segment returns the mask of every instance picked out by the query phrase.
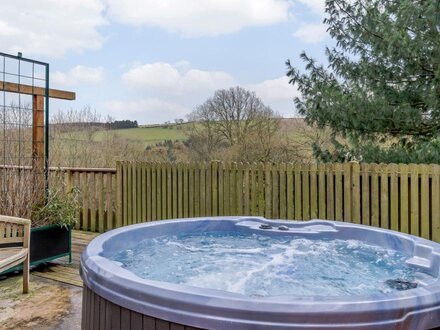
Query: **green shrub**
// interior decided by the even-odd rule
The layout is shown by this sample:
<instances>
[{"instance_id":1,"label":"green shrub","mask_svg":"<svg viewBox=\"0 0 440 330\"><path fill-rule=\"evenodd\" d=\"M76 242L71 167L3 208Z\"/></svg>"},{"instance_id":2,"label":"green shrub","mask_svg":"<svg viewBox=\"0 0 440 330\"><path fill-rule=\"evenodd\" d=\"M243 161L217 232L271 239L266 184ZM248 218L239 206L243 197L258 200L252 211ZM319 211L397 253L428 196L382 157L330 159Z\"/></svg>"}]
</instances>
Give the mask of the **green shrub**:
<instances>
[{"instance_id":1,"label":"green shrub","mask_svg":"<svg viewBox=\"0 0 440 330\"><path fill-rule=\"evenodd\" d=\"M75 187L66 193L59 191L49 190L45 199L37 203L32 206L31 217L33 226L36 227L53 224L68 228L74 226L76 222L76 217L80 207L78 199L79 199L79 189Z\"/></svg>"}]
</instances>

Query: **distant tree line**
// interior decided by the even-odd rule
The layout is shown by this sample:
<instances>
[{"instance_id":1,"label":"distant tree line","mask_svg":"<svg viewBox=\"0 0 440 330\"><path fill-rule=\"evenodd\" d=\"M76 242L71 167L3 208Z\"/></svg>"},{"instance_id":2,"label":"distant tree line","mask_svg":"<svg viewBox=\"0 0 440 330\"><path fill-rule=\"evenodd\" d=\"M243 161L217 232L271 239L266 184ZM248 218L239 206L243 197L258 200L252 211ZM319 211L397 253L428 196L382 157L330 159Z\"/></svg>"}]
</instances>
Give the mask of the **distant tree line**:
<instances>
[{"instance_id":1,"label":"distant tree line","mask_svg":"<svg viewBox=\"0 0 440 330\"><path fill-rule=\"evenodd\" d=\"M108 123L108 128L111 129L117 129L134 128L138 128L138 123L135 119L134 121L128 120L116 120Z\"/></svg>"}]
</instances>

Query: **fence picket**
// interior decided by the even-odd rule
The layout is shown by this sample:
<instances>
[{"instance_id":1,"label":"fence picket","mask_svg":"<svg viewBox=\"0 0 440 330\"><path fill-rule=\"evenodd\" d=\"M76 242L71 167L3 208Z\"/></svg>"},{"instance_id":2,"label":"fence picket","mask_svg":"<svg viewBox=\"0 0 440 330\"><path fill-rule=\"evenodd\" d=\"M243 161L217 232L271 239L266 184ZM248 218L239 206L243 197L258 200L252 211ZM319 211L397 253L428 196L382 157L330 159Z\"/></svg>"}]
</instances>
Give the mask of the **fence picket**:
<instances>
[{"instance_id":1,"label":"fence picket","mask_svg":"<svg viewBox=\"0 0 440 330\"><path fill-rule=\"evenodd\" d=\"M410 209L410 233L414 235L420 235L419 216L419 175L418 166L414 164L409 164L411 192L410 193L411 198Z\"/></svg>"},{"instance_id":2,"label":"fence picket","mask_svg":"<svg viewBox=\"0 0 440 330\"><path fill-rule=\"evenodd\" d=\"M409 203L408 194L408 165L404 164L400 164L399 166L400 178L399 183L400 181L400 213L399 230L405 233L409 233L408 213L409 207L408 208Z\"/></svg>"},{"instance_id":3,"label":"fence picket","mask_svg":"<svg viewBox=\"0 0 440 330\"><path fill-rule=\"evenodd\" d=\"M378 165L376 164L372 164L371 167L371 225L377 227L379 227L379 219L380 215L379 211L380 211L379 207L380 203L379 196L380 198L379 191L379 186Z\"/></svg>"},{"instance_id":4,"label":"fence picket","mask_svg":"<svg viewBox=\"0 0 440 330\"><path fill-rule=\"evenodd\" d=\"M428 165L420 165L421 178L420 193L420 202L421 200L420 209L421 209L420 216L420 223L421 237L428 239L430 239L431 233L430 234L429 204L430 188L429 186Z\"/></svg>"}]
</instances>

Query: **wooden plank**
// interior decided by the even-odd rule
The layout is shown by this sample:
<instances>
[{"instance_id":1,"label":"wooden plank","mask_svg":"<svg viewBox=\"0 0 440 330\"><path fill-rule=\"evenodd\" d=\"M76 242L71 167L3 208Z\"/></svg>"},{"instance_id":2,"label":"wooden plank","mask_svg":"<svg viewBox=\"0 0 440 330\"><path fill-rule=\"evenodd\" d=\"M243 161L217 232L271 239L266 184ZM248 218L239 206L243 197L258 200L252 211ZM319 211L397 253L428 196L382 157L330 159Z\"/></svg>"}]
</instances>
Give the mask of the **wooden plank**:
<instances>
[{"instance_id":1,"label":"wooden plank","mask_svg":"<svg viewBox=\"0 0 440 330\"><path fill-rule=\"evenodd\" d=\"M140 223L144 221L143 219L142 212L142 198L143 200L142 193L143 184L142 181L142 167L140 163L135 163L136 179L136 204L137 208L136 215L136 220L135 218L136 223Z\"/></svg>"},{"instance_id":2,"label":"wooden plank","mask_svg":"<svg viewBox=\"0 0 440 330\"><path fill-rule=\"evenodd\" d=\"M400 180L400 221L399 230L404 233L409 233L409 206L408 208L410 202L408 196L409 198L408 189L408 171L409 169L407 164L399 164ZM373 195L373 190L372 193Z\"/></svg>"},{"instance_id":3,"label":"wooden plank","mask_svg":"<svg viewBox=\"0 0 440 330\"><path fill-rule=\"evenodd\" d=\"M440 165L431 165L431 171L432 175L431 184L431 190L432 188L431 196L432 200L431 201L432 218L431 239L436 242L440 242Z\"/></svg>"},{"instance_id":4,"label":"wooden plank","mask_svg":"<svg viewBox=\"0 0 440 330\"><path fill-rule=\"evenodd\" d=\"M183 190L182 195L183 193L183 217L188 217L189 215L189 184L188 180L189 174L188 164L184 164L182 171L183 171Z\"/></svg>"},{"instance_id":5,"label":"wooden plank","mask_svg":"<svg viewBox=\"0 0 440 330\"><path fill-rule=\"evenodd\" d=\"M377 164L372 164L371 167L371 225L377 227L381 226L380 225L379 218L380 220L380 211L379 207L380 203L379 184L379 177L378 175L379 169Z\"/></svg>"},{"instance_id":6,"label":"wooden plank","mask_svg":"<svg viewBox=\"0 0 440 330\"><path fill-rule=\"evenodd\" d=\"M351 180L352 184L352 222L355 223L360 224L361 222L361 211L360 188L360 165L357 163L352 163L352 173L351 171L352 176Z\"/></svg>"},{"instance_id":7,"label":"wooden plank","mask_svg":"<svg viewBox=\"0 0 440 330\"><path fill-rule=\"evenodd\" d=\"M207 163L203 162L199 164L199 175L200 179L199 180L199 205L198 216L205 216L206 214L206 200L207 196L206 191L207 186L206 181L206 164Z\"/></svg>"},{"instance_id":8,"label":"wooden plank","mask_svg":"<svg viewBox=\"0 0 440 330\"><path fill-rule=\"evenodd\" d=\"M342 171L343 169L342 164L337 163L333 165L335 177L335 183L334 181L335 189L335 220L342 221L343 221L343 184Z\"/></svg>"},{"instance_id":9,"label":"wooden plank","mask_svg":"<svg viewBox=\"0 0 440 330\"><path fill-rule=\"evenodd\" d=\"M410 188L411 186L410 195L410 233L413 235L420 236L419 213L419 171L418 166L414 164L409 164L410 180Z\"/></svg>"},{"instance_id":10,"label":"wooden plank","mask_svg":"<svg viewBox=\"0 0 440 330\"><path fill-rule=\"evenodd\" d=\"M147 163L145 168L146 174L146 199L147 217L147 221L152 221L152 204L153 206L152 197L153 192L152 187L153 183L151 163Z\"/></svg>"},{"instance_id":11,"label":"wooden plank","mask_svg":"<svg viewBox=\"0 0 440 330\"><path fill-rule=\"evenodd\" d=\"M165 218L163 218L162 209L162 204L163 200L162 199L164 195L162 183L162 165L161 163L157 163L155 168L156 174L156 210L157 220L161 220Z\"/></svg>"},{"instance_id":12,"label":"wooden plank","mask_svg":"<svg viewBox=\"0 0 440 330\"><path fill-rule=\"evenodd\" d=\"M219 186L218 179L219 175L218 162L212 162L211 165L211 170L212 190L212 215L215 216L219 215Z\"/></svg>"},{"instance_id":13,"label":"wooden plank","mask_svg":"<svg viewBox=\"0 0 440 330\"><path fill-rule=\"evenodd\" d=\"M112 201L113 187L113 180L112 173L106 173L105 175L106 179L105 190L106 200L105 205L106 217L106 221L105 230L110 230L114 228L113 225L113 205Z\"/></svg>"},{"instance_id":14,"label":"wooden plank","mask_svg":"<svg viewBox=\"0 0 440 330\"><path fill-rule=\"evenodd\" d=\"M264 173L265 183L264 195L265 199L265 217L270 219L272 214L272 201L271 197L272 191L272 180L271 171L272 165L267 163L266 165L265 163L265 169Z\"/></svg>"},{"instance_id":15,"label":"wooden plank","mask_svg":"<svg viewBox=\"0 0 440 330\"><path fill-rule=\"evenodd\" d=\"M278 169L276 165L272 165L271 176L272 187L271 191L272 195L272 202L271 204L272 208L272 212L271 216L274 220L279 218L279 175Z\"/></svg>"},{"instance_id":16,"label":"wooden plank","mask_svg":"<svg viewBox=\"0 0 440 330\"><path fill-rule=\"evenodd\" d=\"M254 216L258 215L258 182L257 169L257 165L256 163L252 163L250 173L250 179L249 177L250 185L250 214Z\"/></svg>"},{"instance_id":17,"label":"wooden plank","mask_svg":"<svg viewBox=\"0 0 440 330\"><path fill-rule=\"evenodd\" d=\"M121 310L120 306L111 303L111 326L110 330L120 330L121 328Z\"/></svg>"},{"instance_id":18,"label":"wooden plank","mask_svg":"<svg viewBox=\"0 0 440 330\"><path fill-rule=\"evenodd\" d=\"M352 202L352 189L351 176L352 178L351 172L352 170L351 163L347 163L343 164L343 169L344 191L344 211L343 215L344 221L349 222L351 222L352 216L351 208Z\"/></svg>"},{"instance_id":19,"label":"wooden plank","mask_svg":"<svg viewBox=\"0 0 440 330\"><path fill-rule=\"evenodd\" d=\"M33 99L32 108L33 112L32 119L32 151L33 163L32 165L37 174L34 178L34 185L39 191L38 193L40 198L44 198L44 188L42 184L44 180L44 155L45 151L44 144L44 103L45 99L44 96L37 95L33 95ZM0 91L2 86L0 82Z\"/></svg>"},{"instance_id":20,"label":"wooden plank","mask_svg":"<svg viewBox=\"0 0 440 330\"><path fill-rule=\"evenodd\" d=\"M309 166L303 165L301 169L302 192L302 220L310 220L310 179L309 174L308 167Z\"/></svg>"},{"instance_id":21,"label":"wooden plank","mask_svg":"<svg viewBox=\"0 0 440 330\"><path fill-rule=\"evenodd\" d=\"M146 163L141 163L143 164L139 164L141 175L141 199L140 203L141 207L141 220L142 222L146 222L148 220L147 215L147 208L149 204L147 202L147 176Z\"/></svg>"},{"instance_id":22,"label":"wooden plank","mask_svg":"<svg viewBox=\"0 0 440 330\"><path fill-rule=\"evenodd\" d=\"M287 209L287 219L294 219L294 169L293 164L288 164L286 169L287 173L286 195Z\"/></svg>"},{"instance_id":23,"label":"wooden plank","mask_svg":"<svg viewBox=\"0 0 440 330\"><path fill-rule=\"evenodd\" d=\"M121 308L121 329L127 328L127 327L131 329L131 319L130 310L125 308Z\"/></svg>"},{"instance_id":24,"label":"wooden plank","mask_svg":"<svg viewBox=\"0 0 440 330\"><path fill-rule=\"evenodd\" d=\"M117 168L116 175L116 224L115 224L117 228L122 226L123 224L124 213L123 200L123 170L122 163L118 161L116 164L116 170Z\"/></svg>"},{"instance_id":25,"label":"wooden plank","mask_svg":"<svg viewBox=\"0 0 440 330\"><path fill-rule=\"evenodd\" d=\"M281 163L279 167L279 206L280 204L279 213L279 218L282 219L287 219L287 206L286 175L286 165L285 163Z\"/></svg>"},{"instance_id":26,"label":"wooden plank","mask_svg":"<svg viewBox=\"0 0 440 330\"><path fill-rule=\"evenodd\" d=\"M87 180L87 173L83 172L85 173L81 173L80 178L80 188L82 196L82 214L81 229L85 230L89 230L90 229L88 220L89 208L89 196Z\"/></svg>"},{"instance_id":27,"label":"wooden plank","mask_svg":"<svg viewBox=\"0 0 440 330\"><path fill-rule=\"evenodd\" d=\"M130 330L143 330L143 315L134 311L131 311L130 314Z\"/></svg>"},{"instance_id":28,"label":"wooden plank","mask_svg":"<svg viewBox=\"0 0 440 330\"><path fill-rule=\"evenodd\" d=\"M19 84L11 82L0 81L0 91L30 95L45 96L46 94L46 89L41 87L34 86L23 84ZM68 100L75 100L76 96L77 95L73 92L54 89L49 89L49 98Z\"/></svg>"},{"instance_id":29,"label":"wooden plank","mask_svg":"<svg viewBox=\"0 0 440 330\"><path fill-rule=\"evenodd\" d=\"M317 219L318 217L318 189L317 170L317 166L318 165L314 164L309 165L310 188L310 218L313 219Z\"/></svg>"},{"instance_id":30,"label":"wooden plank","mask_svg":"<svg viewBox=\"0 0 440 330\"><path fill-rule=\"evenodd\" d=\"M154 318L149 316L143 315L143 330L156 330L155 321L155 319Z\"/></svg>"},{"instance_id":31,"label":"wooden plank","mask_svg":"<svg viewBox=\"0 0 440 330\"><path fill-rule=\"evenodd\" d=\"M325 164L318 164L318 210L319 218L322 219L327 219L326 194L326 174L325 176L326 169Z\"/></svg>"},{"instance_id":32,"label":"wooden plank","mask_svg":"<svg viewBox=\"0 0 440 330\"><path fill-rule=\"evenodd\" d=\"M97 187L96 192L98 196L98 230L101 234L105 231L104 220L104 210L105 212L104 203L104 180L103 173L99 173L96 175L97 181Z\"/></svg>"},{"instance_id":33,"label":"wooden plank","mask_svg":"<svg viewBox=\"0 0 440 330\"><path fill-rule=\"evenodd\" d=\"M130 223L138 223L139 218L138 217L138 201L139 203L138 196L139 182L138 178L137 163L132 163L131 166L131 178L132 184L131 188L132 204L132 211L131 209L132 215L132 222Z\"/></svg>"},{"instance_id":34,"label":"wooden plank","mask_svg":"<svg viewBox=\"0 0 440 330\"><path fill-rule=\"evenodd\" d=\"M136 199L135 201L134 178L135 180L133 173L133 164L134 163L130 162L127 165L127 212L128 210L127 223L129 225L134 224L135 214L135 207Z\"/></svg>"},{"instance_id":35,"label":"wooden plank","mask_svg":"<svg viewBox=\"0 0 440 330\"><path fill-rule=\"evenodd\" d=\"M326 180L326 210L327 215L325 219L334 220L335 215L334 208L334 181L333 168L333 164L327 163L329 164L325 164Z\"/></svg>"},{"instance_id":36,"label":"wooden plank","mask_svg":"<svg viewBox=\"0 0 440 330\"><path fill-rule=\"evenodd\" d=\"M258 215L260 216L264 216L265 214L265 181L264 164L259 162L258 167Z\"/></svg>"},{"instance_id":37,"label":"wooden plank","mask_svg":"<svg viewBox=\"0 0 440 330\"><path fill-rule=\"evenodd\" d=\"M398 231L399 229L399 200L398 177L398 166L395 164L389 164L390 174L390 192L391 190L390 199L390 225L391 225L390 229Z\"/></svg>"},{"instance_id":38,"label":"wooden plank","mask_svg":"<svg viewBox=\"0 0 440 330\"><path fill-rule=\"evenodd\" d=\"M111 318L110 316L112 312L111 307L112 303L107 300L105 300L105 310L106 318L105 329L107 330L111 328Z\"/></svg>"},{"instance_id":39,"label":"wooden plank","mask_svg":"<svg viewBox=\"0 0 440 330\"><path fill-rule=\"evenodd\" d=\"M206 193L205 202L206 206L205 207L205 212L204 216L212 216L213 214L212 199L213 199L212 194L213 193L212 189L212 171L211 164L207 163L204 163L204 169L206 178L205 180L206 184L205 189L205 195Z\"/></svg>"},{"instance_id":40,"label":"wooden plank","mask_svg":"<svg viewBox=\"0 0 440 330\"><path fill-rule=\"evenodd\" d=\"M167 193L168 195L167 186L167 174L166 165L165 163L161 163L161 197L161 219L167 219L167 210Z\"/></svg>"},{"instance_id":41,"label":"wooden plank","mask_svg":"<svg viewBox=\"0 0 440 330\"><path fill-rule=\"evenodd\" d=\"M178 218L178 176L177 167L174 163L174 165L172 168L172 174L171 172L172 178L171 190L172 198L172 218Z\"/></svg>"},{"instance_id":42,"label":"wooden plank","mask_svg":"<svg viewBox=\"0 0 440 330\"><path fill-rule=\"evenodd\" d=\"M194 166L193 164L189 164L188 169L188 198L188 212L189 210L188 216L193 218L195 209L194 200L195 189L194 182Z\"/></svg>"},{"instance_id":43,"label":"wooden plank","mask_svg":"<svg viewBox=\"0 0 440 330\"><path fill-rule=\"evenodd\" d=\"M200 168L199 163L195 163L194 166L194 209L193 213L195 217L199 217L200 215Z\"/></svg>"},{"instance_id":44,"label":"wooden plank","mask_svg":"<svg viewBox=\"0 0 440 330\"><path fill-rule=\"evenodd\" d=\"M361 215L361 223L365 225L370 225L370 185L369 178L370 166L371 165L363 163L365 164L361 164L360 171L361 169L361 178L362 188L361 193L362 191L361 204L362 204L361 209L362 214Z\"/></svg>"},{"instance_id":45,"label":"wooden plank","mask_svg":"<svg viewBox=\"0 0 440 330\"><path fill-rule=\"evenodd\" d=\"M91 323L93 327L93 329L99 329L100 316L99 311L100 313L99 304L100 297L96 294L93 294L93 299L91 300L92 306L90 306L92 309L92 321Z\"/></svg>"},{"instance_id":46,"label":"wooden plank","mask_svg":"<svg viewBox=\"0 0 440 330\"><path fill-rule=\"evenodd\" d=\"M229 189L228 188L229 204L229 215L236 215L236 198L237 200L236 193L236 164L235 162L230 164L229 169L229 179L228 183Z\"/></svg>"},{"instance_id":47,"label":"wooden plank","mask_svg":"<svg viewBox=\"0 0 440 330\"><path fill-rule=\"evenodd\" d=\"M294 167L294 196L295 204L294 208L295 212L295 216L294 219L298 220L302 220L302 181L302 175L301 171L302 169L300 164L295 164Z\"/></svg>"},{"instance_id":48,"label":"wooden plank","mask_svg":"<svg viewBox=\"0 0 440 330\"><path fill-rule=\"evenodd\" d=\"M90 204L89 209L90 207L90 229L92 232L96 232L97 225L96 212L96 198L95 193L96 195L95 176L95 172L94 174L93 172L88 174L89 178L88 182L89 192L89 200Z\"/></svg>"},{"instance_id":49,"label":"wooden plank","mask_svg":"<svg viewBox=\"0 0 440 330\"><path fill-rule=\"evenodd\" d=\"M225 167L224 163L219 163L218 172L218 214L219 216L226 215L224 205L224 179Z\"/></svg>"},{"instance_id":50,"label":"wooden plank","mask_svg":"<svg viewBox=\"0 0 440 330\"><path fill-rule=\"evenodd\" d=\"M184 175L183 170L183 166L182 164L178 164L178 170L177 168L178 174L178 189L177 194L178 192L178 199L177 197L178 203L178 218L182 218L184 213L183 212L183 201L184 195L183 197L184 191L184 183L183 179Z\"/></svg>"},{"instance_id":51,"label":"wooden plank","mask_svg":"<svg viewBox=\"0 0 440 330\"><path fill-rule=\"evenodd\" d=\"M237 164L236 165L236 194L235 192L236 198L236 214L238 215L242 215L244 214L243 209L243 163L239 163Z\"/></svg>"},{"instance_id":52,"label":"wooden plank","mask_svg":"<svg viewBox=\"0 0 440 330\"><path fill-rule=\"evenodd\" d=\"M431 239L430 226L430 211L429 206L430 208L429 201L430 192L429 181L429 166L424 164L419 166L421 175L420 198L421 202L420 207L420 221L421 237L427 239Z\"/></svg>"},{"instance_id":53,"label":"wooden plank","mask_svg":"<svg viewBox=\"0 0 440 330\"><path fill-rule=\"evenodd\" d=\"M388 229L390 225L389 216L389 188L388 171L388 167L384 164L379 164L380 178L380 206L381 210L380 217L380 227L383 228Z\"/></svg>"},{"instance_id":54,"label":"wooden plank","mask_svg":"<svg viewBox=\"0 0 440 330\"><path fill-rule=\"evenodd\" d=\"M231 170L231 166L232 166L230 162L226 162L224 167L223 176L223 185L224 183L223 191L223 195L224 205L223 203L224 210L224 214L226 215L230 215L232 214L231 205L231 173L230 175Z\"/></svg>"},{"instance_id":55,"label":"wooden plank","mask_svg":"<svg viewBox=\"0 0 440 330\"><path fill-rule=\"evenodd\" d=\"M155 324L156 330L169 330L170 328L170 322L166 321L167 320L155 319Z\"/></svg>"},{"instance_id":56,"label":"wooden plank","mask_svg":"<svg viewBox=\"0 0 440 330\"><path fill-rule=\"evenodd\" d=\"M243 204L243 214L246 215L251 215L251 185L250 181L251 173L253 169L253 164L248 163L244 165L242 163L241 168L243 172Z\"/></svg>"},{"instance_id":57,"label":"wooden plank","mask_svg":"<svg viewBox=\"0 0 440 330\"><path fill-rule=\"evenodd\" d=\"M156 202L157 194L157 188L156 190L157 184L157 179L156 164L154 163L150 163L151 173L151 206L150 204L151 212L151 220L153 221L158 220L157 209L157 200Z\"/></svg>"}]
</instances>

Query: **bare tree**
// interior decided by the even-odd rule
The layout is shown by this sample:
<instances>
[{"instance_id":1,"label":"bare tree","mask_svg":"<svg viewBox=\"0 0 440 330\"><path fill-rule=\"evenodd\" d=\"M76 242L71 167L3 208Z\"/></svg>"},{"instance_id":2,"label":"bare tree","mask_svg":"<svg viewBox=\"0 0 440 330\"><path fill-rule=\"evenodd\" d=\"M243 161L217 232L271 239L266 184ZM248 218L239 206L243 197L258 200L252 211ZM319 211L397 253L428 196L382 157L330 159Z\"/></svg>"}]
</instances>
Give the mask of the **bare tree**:
<instances>
[{"instance_id":1,"label":"bare tree","mask_svg":"<svg viewBox=\"0 0 440 330\"><path fill-rule=\"evenodd\" d=\"M213 96L197 107L189 116L189 121L194 123L189 128L189 147L198 154L200 159L207 160L217 158L219 153L223 153L226 149L239 151L251 143L253 146L258 145L258 151L254 149L252 159L241 159L250 161L265 160L270 153L271 146L270 142L275 135L279 127L279 115L266 105L253 93L238 86L233 88L217 90Z\"/></svg>"}]
</instances>

